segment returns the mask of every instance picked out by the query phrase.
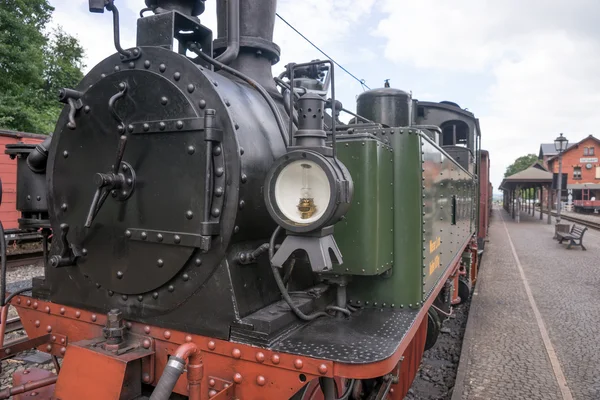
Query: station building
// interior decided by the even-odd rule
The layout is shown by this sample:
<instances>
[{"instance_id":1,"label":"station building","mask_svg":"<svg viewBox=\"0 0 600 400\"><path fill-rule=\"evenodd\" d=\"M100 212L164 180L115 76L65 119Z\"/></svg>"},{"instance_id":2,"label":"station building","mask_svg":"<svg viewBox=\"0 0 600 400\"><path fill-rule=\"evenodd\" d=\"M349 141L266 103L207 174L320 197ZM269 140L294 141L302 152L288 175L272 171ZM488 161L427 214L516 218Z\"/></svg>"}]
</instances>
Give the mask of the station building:
<instances>
[{"instance_id":1,"label":"station building","mask_svg":"<svg viewBox=\"0 0 600 400\"><path fill-rule=\"evenodd\" d=\"M572 196L570 200L575 201L581 201L600 200L600 140L590 135L577 143L570 144L566 151L562 152L562 170L563 174L567 175L567 186L562 194L562 200L566 202L569 194ZM558 154L554 148L554 144L542 144L540 147L540 157L549 171L557 174L559 169Z\"/></svg>"}]
</instances>

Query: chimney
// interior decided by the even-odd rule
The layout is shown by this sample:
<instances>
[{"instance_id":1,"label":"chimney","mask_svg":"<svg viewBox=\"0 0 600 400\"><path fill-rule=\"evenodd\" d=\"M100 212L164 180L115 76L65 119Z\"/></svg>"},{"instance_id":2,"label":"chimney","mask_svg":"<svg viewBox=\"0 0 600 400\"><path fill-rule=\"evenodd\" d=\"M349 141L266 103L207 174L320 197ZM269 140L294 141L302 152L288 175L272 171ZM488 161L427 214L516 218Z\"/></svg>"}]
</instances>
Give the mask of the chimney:
<instances>
[{"instance_id":1,"label":"chimney","mask_svg":"<svg viewBox=\"0 0 600 400\"><path fill-rule=\"evenodd\" d=\"M230 66L251 77L270 91L276 91L272 73L271 66L279 61L280 48L272 42L273 38L277 0L240 0L239 20L240 48L238 56L230 62ZM228 22L228 0L218 0L217 7L218 29L218 37L214 42L214 50L216 55L223 53L227 47L228 38L227 34Z\"/></svg>"}]
</instances>

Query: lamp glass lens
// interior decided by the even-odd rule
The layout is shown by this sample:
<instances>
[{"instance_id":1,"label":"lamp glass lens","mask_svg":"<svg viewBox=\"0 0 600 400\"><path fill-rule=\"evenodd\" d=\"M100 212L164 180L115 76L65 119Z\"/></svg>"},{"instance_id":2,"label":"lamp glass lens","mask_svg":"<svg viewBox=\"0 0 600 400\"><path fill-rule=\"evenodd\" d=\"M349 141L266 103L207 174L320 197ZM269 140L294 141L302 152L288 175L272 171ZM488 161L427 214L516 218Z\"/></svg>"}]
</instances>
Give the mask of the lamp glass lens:
<instances>
[{"instance_id":1,"label":"lamp glass lens","mask_svg":"<svg viewBox=\"0 0 600 400\"><path fill-rule=\"evenodd\" d=\"M284 167L277 176L274 189L276 205L286 218L295 223L301 225L306 225L318 220L325 213L331 197L331 192L330 183L325 172L319 165L312 161L306 160L298 160L292 162Z\"/></svg>"}]
</instances>

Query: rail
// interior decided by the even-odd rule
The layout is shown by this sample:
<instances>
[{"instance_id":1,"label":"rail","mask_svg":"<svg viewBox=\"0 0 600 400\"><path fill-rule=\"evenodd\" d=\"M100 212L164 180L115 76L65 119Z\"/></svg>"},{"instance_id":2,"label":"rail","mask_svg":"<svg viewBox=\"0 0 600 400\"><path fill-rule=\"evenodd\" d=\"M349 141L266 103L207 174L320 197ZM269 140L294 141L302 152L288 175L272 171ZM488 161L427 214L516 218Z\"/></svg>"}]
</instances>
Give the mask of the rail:
<instances>
[{"instance_id":1,"label":"rail","mask_svg":"<svg viewBox=\"0 0 600 400\"><path fill-rule=\"evenodd\" d=\"M6 328L5 333L9 333L17 331L23 329L23 326L19 317L12 317L14 318L9 318L6 323Z\"/></svg>"},{"instance_id":2,"label":"rail","mask_svg":"<svg viewBox=\"0 0 600 400\"><path fill-rule=\"evenodd\" d=\"M43 253L40 249L39 251L28 252L9 254L7 258L7 268L15 268L17 267L31 265L43 262Z\"/></svg>"},{"instance_id":3,"label":"rail","mask_svg":"<svg viewBox=\"0 0 600 400\"><path fill-rule=\"evenodd\" d=\"M588 227L596 230L600 230L600 222L595 222L585 219L574 217L570 215L566 215L561 213L561 219L577 223ZM552 214L553 218L557 216L557 213L553 211ZM547 211L543 211L543 214L547 214Z\"/></svg>"}]
</instances>

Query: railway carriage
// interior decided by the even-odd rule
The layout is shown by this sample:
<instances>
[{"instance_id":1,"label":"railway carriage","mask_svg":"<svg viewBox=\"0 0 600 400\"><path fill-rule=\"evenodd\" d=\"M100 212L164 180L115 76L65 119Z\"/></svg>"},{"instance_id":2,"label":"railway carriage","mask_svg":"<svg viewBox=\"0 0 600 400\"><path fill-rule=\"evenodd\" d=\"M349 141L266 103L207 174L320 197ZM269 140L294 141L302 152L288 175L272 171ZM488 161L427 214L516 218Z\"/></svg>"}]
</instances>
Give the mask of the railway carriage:
<instances>
[{"instance_id":1,"label":"railway carriage","mask_svg":"<svg viewBox=\"0 0 600 400\"><path fill-rule=\"evenodd\" d=\"M289 65L277 79L271 75L271 65L278 61L280 49L272 42L276 0L223 1L218 3L218 38L195 17L205 9L203 0L147 0L147 13L138 20L137 47L123 50L116 35L117 53L96 65L76 88L60 91L65 106L48 150L47 164L41 173L22 163L18 197L46 185L49 222L55 234L44 276L34 279L31 287L11 293L3 304L17 307L29 339L0 348L3 359L20 349L35 347L64 359L58 375L48 374L24 386L25 376L17 374L12 393L31 391L59 399L319 399L403 399L413 381L425 348L432 347L451 306L467 299L477 271L480 187L489 187L480 175L480 126L473 114L452 103L421 102L402 91L386 87L359 95L355 122L345 125L336 119L343 106L335 99L334 63L321 61ZM111 11L118 25L118 9L112 1L89 0L92 12Z\"/></svg>"}]
</instances>

